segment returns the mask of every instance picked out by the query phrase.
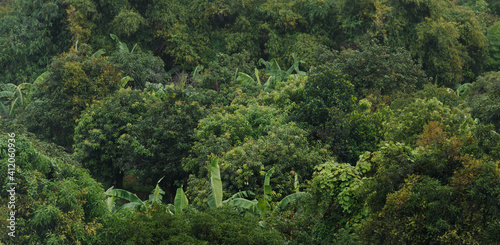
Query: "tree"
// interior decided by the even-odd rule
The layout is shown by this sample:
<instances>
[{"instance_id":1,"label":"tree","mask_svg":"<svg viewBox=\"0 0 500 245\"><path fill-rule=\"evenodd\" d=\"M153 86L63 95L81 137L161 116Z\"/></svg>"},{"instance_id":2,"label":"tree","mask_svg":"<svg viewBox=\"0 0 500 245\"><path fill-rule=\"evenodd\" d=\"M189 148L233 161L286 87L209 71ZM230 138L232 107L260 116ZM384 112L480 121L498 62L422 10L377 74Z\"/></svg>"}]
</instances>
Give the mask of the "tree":
<instances>
[{"instance_id":1,"label":"tree","mask_svg":"<svg viewBox=\"0 0 500 245\"><path fill-rule=\"evenodd\" d=\"M498 103L500 99L500 90L498 87L500 84L500 72L493 72L491 73L487 73L482 76L478 77L476 82L472 84L468 90L468 95L467 99L469 103L471 109L471 113L475 118L479 118L481 123L486 124L492 124L495 126L496 130L500 129L500 104Z\"/></svg>"},{"instance_id":2,"label":"tree","mask_svg":"<svg viewBox=\"0 0 500 245\"><path fill-rule=\"evenodd\" d=\"M190 101L182 91L165 90L147 91L121 89L114 94L94 104L85 110L75 130L75 156L83 162L84 166L89 168L94 176L108 186L112 184L118 188L122 188L124 174L132 171L146 183L151 183L153 179L159 179L163 176L166 176L162 182L169 197L173 198L175 190L175 184L187 177L181 166L181 160L186 157L193 141L191 137L193 131L204 112L196 102Z\"/></svg>"},{"instance_id":3,"label":"tree","mask_svg":"<svg viewBox=\"0 0 500 245\"><path fill-rule=\"evenodd\" d=\"M472 117L467 111L456 106L446 106L434 97L431 99L416 99L410 104L400 109L396 109L394 112L394 117L388 119L385 127L383 130L386 140L389 141L401 142L410 145L414 145L419 138L424 129L424 126L431 121L442 123L443 129L449 136L453 134L460 138L465 138L474 124Z\"/></svg>"},{"instance_id":4,"label":"tree","mask_svg":"<svg viewBox=\"0 0 500 245\"><path fill-rule=\"evenodd\" d=\"M487 37L489 44L489 52L490 56L488 60L488 66L489 70L494 71L499 71L500 69L500 21L496 21L494 25L488 28L487 33Z\"/></svg>"},{"instance_id":5,"label":"tree","mask_svg":"<svg viewBox=\"0 0 500 245\"><path fill-rule=\"evenodd\" d=\"M23 116L23 121L30 131L36 133L40 137L51 141L70 149L73 142L73 137L75 122L80 116L81 112L95 101L100 100L112 93L120 87L121 83L121 78L116 66L108 61L107 57L99 55L99 52L93 53L88 45L82 44L75 49L71 49L69 53L64 53L55 58L47 69L49 73L46 79L35 85L31 96L32 101L27 107Z\"/></svg>"},{"instance_id":6,"label":"tree","mask_svg":"<svg viewBox=\"0 0 500 245\"><path fill-rule=\"evenodd\" d=\"M189 184L187 194L196 206L202 206L207 198L210 187L206 177L208 173L205 167L206 156L213 154L220 157L222 179L230 180L223 185L227 197L242 190L256 192L262 188L265 172L271 168L275 169L277 177L272 179L275 192L272 197L279 197L293 193L293 177L287 173L294 171L305 179L311 176L314 166L329 158L328 153L320 144L310 145L307 139L307 132L299 127L294 123L287 123L287 114L273 106L263 105L248 98L241 94L241 98L234 101L232 105L221 108L214 107L208 116L200 121L194 136L196 141L191 149L191 154L183 163L185 169L192 174L188 180Z\"/></svg>"},{"instance_id":7,"label":"tree","mask_svg":"<svg viewBox=\"0 0 500 245\"><path fill-rule=\"evenodd\" d=\"M0 18L0 52L0 65L3 69L0 72L0 81L17 85L23 83L31 83L39 76L50 62L50 58L54 55L68 48L69 42L69 38L63 23L65 14L63 9L61 0L41 1L18 0L12 5L13 9Z\"/></svg>"},{"instance_id":8,"label":"tree","mask_svg":"<svg viewBox=\"0 0 500 245\"><path fill-rule=\"evenodd\" d=\"M354 86L342 73L333 66L325 65L313 71L313 75L309 76L305 86L305 101L300 101L301 105L296 112L295 116L298 121L305 122L313 126L317 126L324 125L330 118L337 117L341 117L346 113L351 111L355 103L356 99L354 95Z\"/></svg>"},{"instance_id":9,"label":"tree","mask_svg":"<svg viewBox=\"0 0 500 245\"><path fill-rule=\"evenodd\" d=\"M109 61L119 65L119 69L123 74L132 77L131 82L127 83L135 89L144 89L147 83L166 83L170 78L164 69L164 63L159 57L155 56L149 51L144 52L136 49L137 43L130 51L125 43L121 42L118 37L112 34L112 38L117 42L117 46L116 51L111 54Z\"/></svg>"},{"instance_id":10,"label":"tree","mask_svg":"<svg viewBox=\"0 0 500 245\"><path fill-rule=\"evenodd\" d=\"M417 147L410 147L404 144L389 142L383 144L379 151L370 153L365 160L374 167L373 176L362 184L360 197L366 196L365 205L369 208L370 214L360 227L359 234L361 244L381 243L385 244L418 243L428 244L489 243L497 237L488 232L498 226L498 218L497 214L500 210L500 206L494 200L498 199L499 193L500 175L498 175L498 162L491 161L487 156L477 159L465 153L466 144L460 140L460 135L444 127L443 122L428 121L416 143Z\"/></svg>"},{"instance_id":11,"label":"tree","mask_svg":"<svg viewBox=\"0 0 500 245\"><path fill-rule=\"evenodd\" d=\"M15 212L15 216L8 216L15 218L15 237L8 236L7 233L12 231L7 226L12 225L6 218L2 218L0 230L6 234L2 239L5 244L24 244L37 243L44 244L57 243L61 244L74 243L94 243L93 239L102 225L102 218L107 214L104 199L104 190L98 182L91 178L87 170L78 167L79 163L61 147L53 144L40 141L31 134L22 131L22 125L12 124L0 119L0 140L7 143L0 145L0 157L4 163L0 167L2 171L12 176L14 181L2 177L2 186L13 186L6 183L15 183L15 203L11 210L5 204L0 210L5 213ZM0 195L0 202L7 204L12 201L12 194L5 192ZM16 159L8 164L7 160L11 158Z\"/></svg>"},{"instance_id":12,"label":"tree","mask_svg":"<svg viewBox=\"0 0 500 245\"><path fill-rule=\"evenodd\" d=\"M369 43L363 44L359 50L343 50L333 62L333 66L347 76L346 79L353 84L358 97L364 97L371 93L379 93L383 95L388 95L399 91L404 92L412 92L422 88L424 84L429 81L420 64L416 64L411 57L411 53L403 48L392 48L388 46L377 44L376 40Z\"/></svg>"}]
</instances>

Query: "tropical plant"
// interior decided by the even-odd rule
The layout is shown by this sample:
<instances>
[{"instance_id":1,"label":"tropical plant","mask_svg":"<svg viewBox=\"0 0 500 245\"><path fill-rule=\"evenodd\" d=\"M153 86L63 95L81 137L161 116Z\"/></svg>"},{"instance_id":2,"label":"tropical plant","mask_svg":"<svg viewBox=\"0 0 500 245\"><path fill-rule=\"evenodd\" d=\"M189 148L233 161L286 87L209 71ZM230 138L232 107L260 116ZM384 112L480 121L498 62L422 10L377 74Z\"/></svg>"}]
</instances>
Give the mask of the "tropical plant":
<instances>
[{"instance_id":1,"label":"tropical plant","mask_svg":"<svg viewBox=\"0 0 500 245\"><path fill-rule=\"evenodd\" d=\"M36 86L44 81L47 77L50 72L47 71L38 76L33 83L22 83L18 85L13 84L9 83L6 84L0 83L0 89L3 91L0 91L0 117L2 116L5 118L11 118L15 117L17 110L23 108L31 102L32 87Z\"/></svg>"},{"instance_id":2,"label":"tropical plant","mask_svg":"<svg viewBox=\"0 0 500 245\"><path fill-rule=\"evenodd\" d=\"M220 178L220 169L218 163L219 158L213 155L210 159L210 166L212 193L209 197L207 203L211 208L215 208L224 206L229 207L235 207L244 215L259 215L262 221L265 220L272 210L276 208L284 209L288 204L309 195L308 193L303 192L299 192L298 181L297 177L295 180L296 193L291 194L285 197L277 204L275 208L271 205L271 198L272 190L270 182L272 173L273 174L276 169L272 168L266 173L263 188L263 194L261 198L251 200L247 199L256 196L252 191L240 191L222 202L222 182Z\"/></svg>"},{"instance_id":3,"label":"tropical plant","mask_svg":"<svg viewBox=\"0 0 500 245\"><path fill-rule=\"evenodd\" d=\"M30 88L31 88L31 83L24 83L17 85L10 83L6 84L0 84L0 89L3 91L0 91L0 117L5 118L11 118L15 117L16 111L25 106L27 102Z\"/></svg>"},{"instance_id":4,"label":"tropical plant","mask_svg":"<svg viewBox=\"0 0 500 245\"><path fill-rule=\"evenodd\" d=\"M0 18L0 60L0 67L2 67L0 74L0 83L11 83L17 85L24 83L32 83L36 78L40 74L45 70L47 65L51 63L51 57L66 50L71 39L68 35L64 22L65 14L61 0L35 1L17 0L8 5L13 9Z\"/></svg>"},{"instance_id":5,"label":"tropical plant","mask_svg":"<svg viewBox=\"0 0 500 245\"><path fill-rule=\"evenodd\" d=\"M298 60L295 53L292 54L294 62L292 66L286 71L282 70L281 69L276 59L274 58L269 61L265 61L262 57L258 62L258 65L264 65L266 68L265 75L269 76L265 83L262 86L267 87L273 88L275 84L279 81L283 80L287 80L289 76L293 74L294 70L296 72L295 77L300 76L305 76L307 73L303 71L300 71L299 67L300 63L305 63L301 60Z\"/></svg>"},{"instance_id":6,"label":"tropical plant","mask_svg":"<svg viewBox=\"0 0 500 245\"><path fill-rule=\"evenodd\" d=\"M490 72L478 77L476 82L472 84L468 90L467 97L468 104L470 107L472 116L479 119L481 123L486 124L492 124L495 126L496 130L500 130L500 88L499 90L500 82L500 72Z\"/></svg>"},{"instance_id":7,"label":"tropical plant","mask_svg":"<svg viewBox=\"0 0 500 245\"><path fill-rule=\"evenodd\" d=\"M162 204L162 200L165 193L161 188L159 184L163 178L161 178L157 183L155 188L154 188L149 196L149 200L143 201L135 194L126 190L110 188L104 193L109 197L106 200L107 207L110 212L117 212L123 209L129 209L137 211L145 212L154 206L152 205ZM182 188L182 187L177 189L176 194L174 200L174 204L168 204L166 211L171 214L182 214L184 209L188 207L189 202ZM129 202L117 207L116 206L115 199L118 198L128 201Z\"/></svg>"},{"instance_id":8,"label":"tropical plant","mask_svg":"<svg viewBox=\"0 0 500 245\"><path fill-rule=\"evenodd\" d=\"M13 237L7 235L10 231L8 217L2 218L0 231L6 234L2 239L2 244L28 244L32 243L47 244L56 241L60 244L94 244L93 239L102 225L102 219L106 214L106 207L103 186L90 177L87 170L77 166L79 163L69 154L65 153L62 147L36 139L33 135L23 132L23 126L0 119L0 140L8 143L0 145L0 158L2 163L0 169L15 180L15 203L11 210L6 205L0 208L3 212L9 213L15 211L16 230ZM6 204L10 201L8 191L0 196L0 202ZM7 164L7 160L12 157L12 149L15 149L15 164ZM14 186L7 184L14 181L2 177L1 186Z\"/></svg>"},{"instance_id":9,"label":"tropical plant","mask_svg":"<svg viewBox=\"0 0 500 245\"><path fill-rule=\"evenodd\" d=\"M56 143L65 147L70 151L73 143L73 138L75 123L83 110L94 102L102 99L115 91L120 87L121 75L117 70L117 66L109 62L107 57L100 55L100 52L92 52L91 47L85 44L81 44L68 52L57 56L48 67L48 75L41 81L36 83L31 94L31 103L27 106L23 115L22 120L31 132L37 133L41 137Z\"/></svg>"},{"instance_id":10,"label":"tropical plant","mask_svg":"<svg viewBox=\"0 0 500 245\"><path fill-rule=\"evenodd\" d=\"M397 92L412 92L422 88L423 85L429 81L423 69L421 64L416 63L413 59L410 52L403 48L393 48L389 46L379 44L376 40L361 45L360 49L356 50L346 49L337 54L336 58L329 64L339 70L346 75L346 80L350 81L354 86L356 95L361 98L365 97L372 93L379 93L384 95L388 95Z\"/></svg>"}]
</instances>

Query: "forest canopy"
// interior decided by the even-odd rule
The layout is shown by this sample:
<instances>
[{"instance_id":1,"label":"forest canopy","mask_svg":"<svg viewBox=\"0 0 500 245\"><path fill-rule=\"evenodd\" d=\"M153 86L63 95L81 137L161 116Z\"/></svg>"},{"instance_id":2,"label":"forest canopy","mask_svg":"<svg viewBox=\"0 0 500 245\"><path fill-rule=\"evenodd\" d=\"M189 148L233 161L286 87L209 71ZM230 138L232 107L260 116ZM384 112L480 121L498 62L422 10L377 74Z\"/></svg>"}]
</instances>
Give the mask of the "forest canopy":
<instances>
[{"instance_id":1,"label":"forest canopy","mask_svg":"<svg viewBox=\"0 0 500 245\"><path fill-rule=\"evenodd\" d=\"M0 244L494 244L500 240L500 47L500 4L491 0L123 0L10 0L0 2L0 103L0 151L2 190L0 194Z\"/></svg>"}]
</instances>

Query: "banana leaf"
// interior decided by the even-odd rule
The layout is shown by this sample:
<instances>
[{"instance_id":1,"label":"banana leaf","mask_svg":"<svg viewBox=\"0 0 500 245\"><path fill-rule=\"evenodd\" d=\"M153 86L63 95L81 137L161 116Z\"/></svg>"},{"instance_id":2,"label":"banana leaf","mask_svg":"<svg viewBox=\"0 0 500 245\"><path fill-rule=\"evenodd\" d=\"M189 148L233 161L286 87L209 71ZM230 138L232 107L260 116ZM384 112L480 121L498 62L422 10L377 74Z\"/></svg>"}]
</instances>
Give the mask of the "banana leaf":
<instances>
[{"instance_id":1,"label":"banana leaf","mask_svg":"<svg viewBox=\"0 0 500 245\"><path fill-rule=\"evenodd\" d=\"M149 197L149 201L152 203L161 203L162 201L162 194L166 194L165 193L159 186L160 181L165 177L162 177L157 183L156 187L155 188L152 192L152 193Z\"/></svg>"},{"instance_id":2,"label":"banana leaf","mask_svg":"<svg viewBox=\"0 0 500 245\"><path fill-rule=\"evenodd\" d=\"M278 208L283 209L290 203L298 200L304 197L309 196L309 193L303 192L298 192L289 195L285 197L279 202L278 207Z\"/></svg>"},{"instance_id":3,"label":"banana leaf","mask_svg":"<svg viewBox=\"0 0 500 245\"><path fill-rule=\"evenodd\" d=\"M271 195L272 191L270 183L270 180L271 176L274 172L275 171L274 168L272 168L266 173L265 177L264 186L264 200L267 201L271 198L268 197Z\"/></svg>"},{"instance_id":4,"label":"banana leaf","mask_svg":"<svg viewBox=\"0 0 500 245\"><path fill-rule=\"evenodd\" d=\"M183 209L187 207L189 204L189 202L182 188L178 188L174 200L174 204L175 214L181 214L183 213Z\"/></svg>"},{"instance_id":5,"label":"banana leaf","mask_svg":"<svg viewBox=\"0 0 500 245\"><path fill-rule=\"evenodd\" d=\"M220 169L218 163L219 158L217 157L212 157L210 160L210 164L209 169L211 173L211 182L212 194L213 202L211 207L213 206L217 207L221 206L222 202L223 193L222 190L222 183L220 175ZM209 205L211 205L210 202L209 200Z\"/></svg>"}]
</instances>

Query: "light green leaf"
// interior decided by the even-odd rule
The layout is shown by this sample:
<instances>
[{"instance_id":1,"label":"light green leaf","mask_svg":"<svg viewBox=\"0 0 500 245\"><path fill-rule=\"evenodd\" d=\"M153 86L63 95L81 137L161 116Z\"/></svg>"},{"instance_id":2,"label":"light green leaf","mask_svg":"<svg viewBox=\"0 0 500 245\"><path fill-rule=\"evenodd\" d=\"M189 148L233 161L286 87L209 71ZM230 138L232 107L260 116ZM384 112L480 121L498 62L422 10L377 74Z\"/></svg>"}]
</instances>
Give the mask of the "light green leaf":
<instances>
[{"instance_id":1,"label":"light green leaf","mask_svg":"<svg viewBox=\"0 0 500 245\"><path fill-rule=\"evenodd\" d=\"M220 175L220 169L218 163L219 158L214 156L210 158L210 164L209 169L211 173L211 185L213 198L215 207L219 207L222 203L222 194L223 196L222 189L222 183Z\"/></svg>"},{"instance_id":2,"label":"light green leaf","mask_svg":"<svg viewBox=\"0 0 500 245\"><path fill-rule=\"evenodd\" d=\"M304 197L309 196L309 193L303 192L298 192L289 195L283 198L278 205L278 206L280 209L284 209L289 203L296 201Z\"/></svg>"},{"instance_id":3,"label":"light green leaf","mask_svg":"<svg viewBox=\"0 0 500 245\"><path fill-rule=\"evenodd\" d=\"M157 183L157 184L155 188L152 192L152 193L149 197L150 202L153 203L161 203L162 201L162 194L166 194L165 193L159 186L160 181L165 177L162 177Z\"/></svg>"},{"instance_id":4,"label":"light green leaf","mask_svg":"<svg viewBox=\"0 0 500 245\"><path fill-rule=\"evenodd\" d=\"M270 184L270 180L271 176L274 172L275 171L274 168L272 168L266 173L265 177L264 188L264 200L267 201L271 198L270 197L272 190Z\"/></svg>"},{"instance_id":5,"label":"light green leaf","mask_svg":"<svg viewBox=\"0 0 500 245\"><path fill-rule=\"evenodd\" d=\"M189 205L189 202L182 188L178 188L176 194L175 199L174 197L174 202L175 214L182 214L184 209Z\"/></svg>"}]
</instances>

